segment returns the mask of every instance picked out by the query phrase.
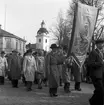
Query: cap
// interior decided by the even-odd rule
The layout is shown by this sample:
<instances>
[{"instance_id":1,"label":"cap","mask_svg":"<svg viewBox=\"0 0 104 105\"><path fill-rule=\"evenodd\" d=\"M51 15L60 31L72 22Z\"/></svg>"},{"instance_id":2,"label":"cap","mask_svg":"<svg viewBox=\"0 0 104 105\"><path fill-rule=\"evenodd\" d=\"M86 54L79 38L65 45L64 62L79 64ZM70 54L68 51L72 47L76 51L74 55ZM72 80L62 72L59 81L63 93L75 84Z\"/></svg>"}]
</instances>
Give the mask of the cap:
<instances>
[{"instance_id":1,"label":"cap","mask_svg":"<svg viewBox=\"0 0 104 105\"><path fill-rule=\"evenodd\" d=\"M1 51L1 54L5 54L5 51Z\"/></svg>"},{"instance_id":2,"label":"cap","mask_svg":"<svg viewBox=\"0 0 104 105\"><path fill-rule=\"evenodd\" d=\"M58 48L56 44L51 44L50 48L52 49L53 48Z\"/></svg>"}]
</instances>

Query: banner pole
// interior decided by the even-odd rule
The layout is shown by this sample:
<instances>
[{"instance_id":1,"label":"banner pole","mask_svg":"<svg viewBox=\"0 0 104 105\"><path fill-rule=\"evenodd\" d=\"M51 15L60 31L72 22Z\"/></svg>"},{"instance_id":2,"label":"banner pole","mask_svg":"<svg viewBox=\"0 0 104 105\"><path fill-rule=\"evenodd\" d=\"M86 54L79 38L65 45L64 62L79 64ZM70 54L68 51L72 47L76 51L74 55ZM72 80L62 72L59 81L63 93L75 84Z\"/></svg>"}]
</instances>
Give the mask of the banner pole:
<instances>
[{"instance_id":1,"label":"banner pole","mask_svg":"<svg viewBox=\"0 0 104 105\"><path fill-rule=\"evenodd\" d=\"M97 11L96 22L95 23L93 32L92 37L92 41L96 40L94 38L94 32L96 28L96 25L99 13L99 8ZM95 46L94 42L93 44L92 42L92 50L94 50Z\"/></svg>"},{"instance_id":2,"label":"banner pole","mask_svg":"<svg viewBox=\"0 0 104 105\"><path fill-rule=\"evenodd\" d=\"M73 26L71 34L71 38L69 42L68 47L67 57L69 57L71 53L73 43L75 30L76 24L76 19L78 7L78 3L75 3L74 18L73 21Z\"/></svg>"}]
</instances>

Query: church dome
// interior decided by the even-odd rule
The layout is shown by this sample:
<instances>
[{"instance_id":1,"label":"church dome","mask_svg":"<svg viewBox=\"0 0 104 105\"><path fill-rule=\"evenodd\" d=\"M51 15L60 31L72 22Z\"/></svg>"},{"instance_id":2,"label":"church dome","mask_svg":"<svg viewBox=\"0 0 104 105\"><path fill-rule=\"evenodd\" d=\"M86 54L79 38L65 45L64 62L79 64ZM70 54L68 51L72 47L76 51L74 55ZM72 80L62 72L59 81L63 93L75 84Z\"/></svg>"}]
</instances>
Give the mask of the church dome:
<instances>
[{"instance_id":1,"label":"church dome","mask_svg":"<svg viewBox=\"0 0 104 105\"><path fill-rule=\"evenodd\" d=\"M48 34L48 32L46 28L40 28L37 33L39 34L44 33Z\"/></svg>"},{"instance_id":2,"label":"church dome","mask_svg":"<svg viewBox=\"0 0 104 105\"><path fill-rule=\"evenodd\" d=\"M41 27L37 32L37 34L39 34L43 33L48 34L49 33L45 27L45 24L44 19L41 23Z\"/></svg>"}]
</instances>

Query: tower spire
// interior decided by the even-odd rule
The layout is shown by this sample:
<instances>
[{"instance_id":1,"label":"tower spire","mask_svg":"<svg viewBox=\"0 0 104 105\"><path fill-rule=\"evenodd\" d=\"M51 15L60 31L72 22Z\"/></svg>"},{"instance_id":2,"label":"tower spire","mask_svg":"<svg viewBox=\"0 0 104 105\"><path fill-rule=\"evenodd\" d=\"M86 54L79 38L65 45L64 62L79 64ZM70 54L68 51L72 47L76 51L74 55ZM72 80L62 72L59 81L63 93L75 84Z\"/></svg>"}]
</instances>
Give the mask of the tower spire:
<instances>
[{"instance_id":1,"label":"tower spire","mask_svg":"<svg viewBox=\"0 0 104 105\"><path fill-rule=\"evenodd\" d=\"M45 26L45 24L44 19L41 23L41 28L44 28Z\"/></svg>"}]
</instances>

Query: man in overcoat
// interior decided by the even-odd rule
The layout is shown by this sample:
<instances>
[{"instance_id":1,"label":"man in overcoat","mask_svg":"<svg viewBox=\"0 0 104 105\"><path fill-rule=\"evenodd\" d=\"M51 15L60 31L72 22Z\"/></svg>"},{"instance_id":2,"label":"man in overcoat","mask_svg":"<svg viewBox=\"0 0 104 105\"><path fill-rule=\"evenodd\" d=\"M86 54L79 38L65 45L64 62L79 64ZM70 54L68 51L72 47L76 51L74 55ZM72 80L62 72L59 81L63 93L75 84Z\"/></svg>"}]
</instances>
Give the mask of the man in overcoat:
<instances>
[{"instance_id":1,"label":"man in overcoat","mask_svg":"<svg viewBox=\"0 0 104 105\"><path fill-rule=\"evenodd\" d=\"M11 54L8 64L8 69L10 72L12 84L12 87L17 88L18 88L18 81L21 77L21 61L19 55L18 57L18 53L17 50L13 50L12 52L12 56Z\"/></svg>"},{"instance_id":2,"label":"man in overcoat","mask_svg":"<svg viewBox=\"0 0 104 105\"><path fill-rule=\"evenodd\" d=\"M52 44L50 48L53 50L51 52L47 54L46 58L47 60L45 64L48 64L44 66L48 66L44 68L46 68L46 72L45 70L46 74L46 78L48 78L49 88L49 93L51 97L55 97L59 95L57 95L57 90L59 86L59 75L58 64L58 60L57 56L58 58L57 53L57 45L56 44Z\"/></svg>"},{"instance_id":3,"label":"man in overcoat","mask_svg":"<svg viewBox=\"0 0 104 105\"><path fill-rule=\"evenodd\" d=\"M95 89L93 95L90 99L90 101L89 99L90 105L103 105L104 103L104 89L102 80L103 80L104 65L103 58L102 49L104 45L104 40L100 39L95 41L96 47L96 49L90 52L89 57L88 63L87 66L89 66L89 74L92 80L93 85Z\"/></svg>"}]
</instances>

